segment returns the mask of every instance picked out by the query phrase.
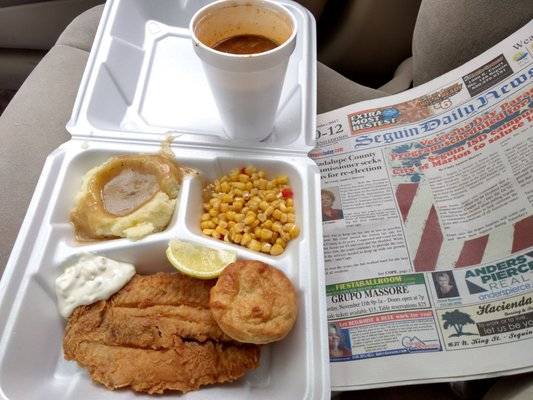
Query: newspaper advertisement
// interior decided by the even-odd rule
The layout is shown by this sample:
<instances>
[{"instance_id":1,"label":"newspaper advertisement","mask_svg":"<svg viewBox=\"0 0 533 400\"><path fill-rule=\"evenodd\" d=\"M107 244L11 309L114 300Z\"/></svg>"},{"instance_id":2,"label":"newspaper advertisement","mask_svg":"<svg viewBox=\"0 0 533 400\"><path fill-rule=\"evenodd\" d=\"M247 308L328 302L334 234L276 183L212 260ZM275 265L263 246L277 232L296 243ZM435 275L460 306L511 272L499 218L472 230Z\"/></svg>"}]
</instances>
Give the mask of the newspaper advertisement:
<instances>
[{"instance_id":1,"label":"newspaper advertisement","mask_svg":"<svg viewBox=\"0 0 533 400\"><path fill-rule=\"evenodd\" d=\"M319 115L317 122L317 146L309 155L320 168L322 186L321 190L331 374L333 391L422 382L468 379L530 371L533 365L533 21L506 40L461 67L430 82L401 94L357 104Z\"/></svg>"}]
</instances>

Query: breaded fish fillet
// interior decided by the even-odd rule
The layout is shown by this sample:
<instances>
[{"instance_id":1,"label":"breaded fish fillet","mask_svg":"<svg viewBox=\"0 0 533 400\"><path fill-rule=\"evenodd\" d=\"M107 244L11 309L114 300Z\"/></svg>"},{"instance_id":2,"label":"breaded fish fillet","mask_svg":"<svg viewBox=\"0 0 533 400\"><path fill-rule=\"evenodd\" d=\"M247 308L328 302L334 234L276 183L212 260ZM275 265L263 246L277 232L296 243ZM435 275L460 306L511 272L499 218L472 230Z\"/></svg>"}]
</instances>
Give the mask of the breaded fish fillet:
<instances>
[{"instance_id":1,"label":"breaded fish fillet","mask_svg":"<svg viewBox=\"0 0 533 400\"><path fill-rule=\"evenodd\" d=\"M258 346L238 343L223 333L215 321L209 308L209 291L216 281L204 281L177 274L160 273L146 276L136 275L118 292L109 299L97 302L91 305L78 307L69 318L63 340L65 359L77 361L79 365L88 369L93 380L113 389L128 386L137 391L152 393L161 393L166 390L192 391L204 385L236 380L249 369L258 367L260 351Z\"/></svg>"}]
</instances>

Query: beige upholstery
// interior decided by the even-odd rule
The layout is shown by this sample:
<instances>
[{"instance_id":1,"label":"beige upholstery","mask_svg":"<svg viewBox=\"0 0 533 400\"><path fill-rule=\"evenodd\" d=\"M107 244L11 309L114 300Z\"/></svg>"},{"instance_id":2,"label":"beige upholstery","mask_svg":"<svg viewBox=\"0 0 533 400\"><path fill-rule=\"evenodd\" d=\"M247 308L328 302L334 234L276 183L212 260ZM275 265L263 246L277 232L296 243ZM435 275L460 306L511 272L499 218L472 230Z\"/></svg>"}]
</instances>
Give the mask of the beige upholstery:
<instances>
[{"instance_id":1,"label":"beige upholstery","mask_svg":"<svg viewBox=\"0 0 533 400\"><path fill-rule=\"evenodd\" d=\"M459 66L493 46L523 26L533 18L533 0L512 0L498 1L476 0L433 0L422 2L415 27L412 50L413 54L413 75L415 87Z\"/></svg>"},{"instance_id":2,"label":"beige upholstery","mask_svg":"<svg viewBox=\"0 0 533 400\"><path fill-rule=\"evenodd\" d=\"M411 55L411 42L416 19L421 0L352 0L350 1L329 1L322 13L318 18L318 59L351 80L365 86L376 87L383 85L392 77L397 66Z\"/></svg>"},{"instance_id":3,"label":"beige upholstery","mask_svg":"<svg viewBox=\"0 0 533 400\"><path fill-rule=\"evenodd\" d=\"M0 202L3 206L1 211L0 238L0 274L3 271L32 195L42 167L48 154L70 138L65 126L70 116L79 85L102 10L102 6L97 6L76 18L60 37L55 45L32 72L17 93L0 118L0 182L3 190L0 190Z\"/></svg>"},{"instance_id":4,"label":"beige upholstery","mask_svg":"<svg viewBox=\"0 0 533 400\"><path fill-rule=\"evenodd\" d=\"M319 62L317 66L317 112L321 113L345 106L360 101L387 96L389 93L364 86L352 81L325 65Z\"/></svg>"},{"instance_id":5,"label":"beige upholstery","mask_svg":"<svg viewBox=\"0 0 533 400\"><path fill-rule=\"evenodd\" d=\"M0 0L0 89L17 90L42 58L54 45L60 34L73 19L84 11L104 2L104 0Z\"/></svg>"}]
</instances>

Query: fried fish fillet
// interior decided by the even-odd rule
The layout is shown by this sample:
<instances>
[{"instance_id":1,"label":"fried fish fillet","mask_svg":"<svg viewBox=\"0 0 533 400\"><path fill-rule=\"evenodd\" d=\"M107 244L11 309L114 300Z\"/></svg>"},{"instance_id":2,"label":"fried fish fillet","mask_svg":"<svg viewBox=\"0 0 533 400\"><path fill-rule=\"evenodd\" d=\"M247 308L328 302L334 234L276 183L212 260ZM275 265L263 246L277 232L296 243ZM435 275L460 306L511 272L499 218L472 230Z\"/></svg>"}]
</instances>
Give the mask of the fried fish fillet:
<instances>
[{"instance_id":1,"label":"fried fish fillet","mask_svg":"<svg viewBox=\"0 0 533 400\"><path fill-rule=\"evenodd\" d=\"M118 292L109 299L100 301L90 305L78 307L69 318L63 340L64 355L67 360L75 360L81 366L87 368L93 380L111 389L129 387L136 391L152 393L162 393L166 390L178 390L184 392L196 390L203 385L233 381L243 375L248 370L259 366L260 350L258 346L238 343L222 332L209 309L209 291L216 281L204 281L177 274L159 273L145 276L136 275Z\"/></svg>"}]
</instances>

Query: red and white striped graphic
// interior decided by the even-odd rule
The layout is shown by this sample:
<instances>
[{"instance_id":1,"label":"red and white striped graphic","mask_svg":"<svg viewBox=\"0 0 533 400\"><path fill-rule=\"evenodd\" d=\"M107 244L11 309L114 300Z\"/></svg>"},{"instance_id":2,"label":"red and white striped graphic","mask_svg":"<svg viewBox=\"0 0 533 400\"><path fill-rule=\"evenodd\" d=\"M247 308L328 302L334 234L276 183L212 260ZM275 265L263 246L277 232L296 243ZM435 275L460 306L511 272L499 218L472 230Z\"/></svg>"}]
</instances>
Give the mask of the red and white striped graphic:
<instances>
[{"instance_id":1,"label":"red and white striped graphic","mask_svg":"<svg viewBox=\"0 0 533 400\"><path fill-rule=\"evenodd\" d=\"M424 184L412 183L401 183L396 190L396 198L405 227L409 251L413 260L414 269L418 272L467 267L490 262L503 257L526 249L533 246L533 216L527 217L513 224L509 224L494 230L489 234L469 240L459 241L449 241L445 238L433 200L429 186Z\"/></svg>"}]
</instances>

